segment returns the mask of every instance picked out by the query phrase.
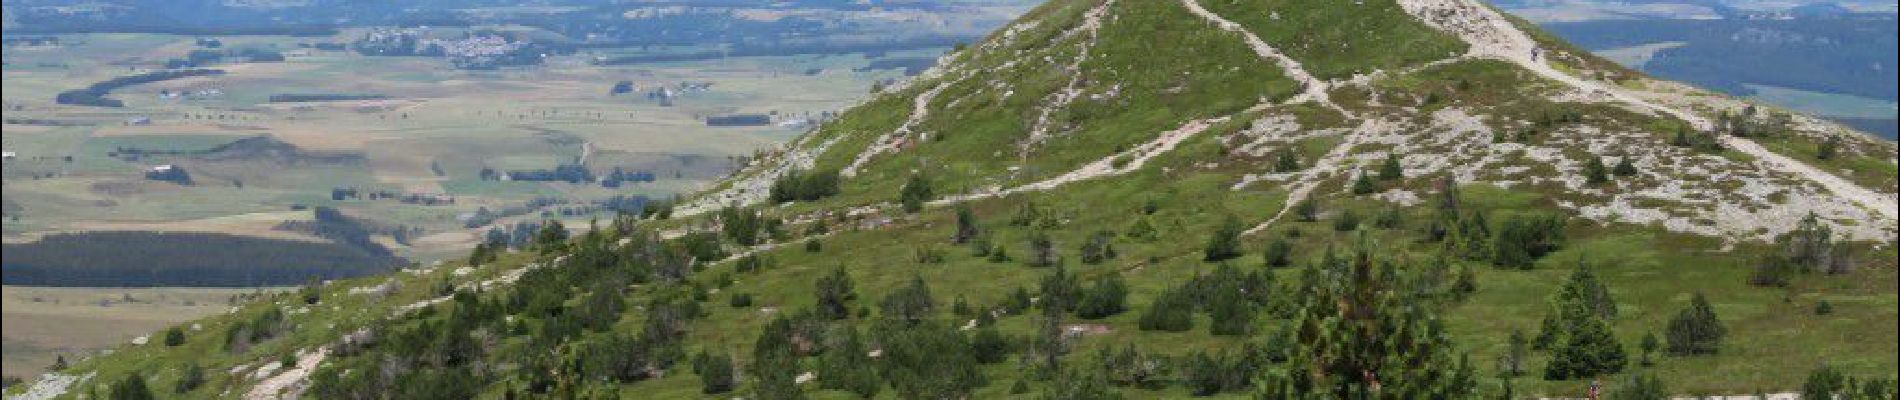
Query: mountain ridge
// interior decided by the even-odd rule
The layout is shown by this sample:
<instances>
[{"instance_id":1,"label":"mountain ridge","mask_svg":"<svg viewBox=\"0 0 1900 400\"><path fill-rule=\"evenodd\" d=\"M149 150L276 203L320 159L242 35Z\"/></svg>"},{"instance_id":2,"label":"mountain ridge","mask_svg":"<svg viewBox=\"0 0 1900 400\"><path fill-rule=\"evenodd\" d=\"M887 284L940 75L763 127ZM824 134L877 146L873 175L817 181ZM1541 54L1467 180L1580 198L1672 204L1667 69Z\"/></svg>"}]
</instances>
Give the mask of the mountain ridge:
<instances>
[{"instance_id":1,"label":"mountain ridge","mask_svg":"<svg viewBox=\"0 0 1900 400\"><path fill-rule=\"evenodd\" d=\"M1679 120L1700 131L1712 131L1717 124L1708 117L1673 106L1660 104L1619 87L1607 86L1560 71L1536 57L1558 55L1606 64L1582 52L1561 51L1555 46L1547 48L1518 27L1523 26L1484 4L1451 0L1408 0L1397 3L1410 14L1440 30L1458 35L1466 44L1476 43L1460 56L1437 60L1414 67L1416 71L1466 60L1502 60L1573 89L1578 100L1596 103L1619 103ZM1774 152L1746 139L1717 135L1725 147L1767 162L1762 167L1811 181L1864 209L1859 213L1836 213L1837 218L1854 219L1865 214L1889 222L1897 217L1895 194L1878 192ZM1287 100L1287 104L1315 101L1345 115L1345 110L1327 100L1327 93L1334 84L1359 85L1377 77L1364 75L1338 81L1319 81L1306 72L1300 63L1285 56L1239 24L1219 16L1191 0L1180 3L1191 12L1226 31L1239 33L1259 57L1270 60L1305 88L1298 97ZM889 152L894 144L913 134L912 128L927 111L925 105L942 89L941 85L916 97L916 109L902 127L891 131L874 145L859 153L842 174L851 177L874 157ZM716 191L704 198L726 199L689 203L689 214L733 204L731 195ZM1851 135L1852 131L1801 116L1809 131L1822 130ZM1088 166L1068 171L1075 175L1092 175L1114 157L1103 157ZM1001 190L1004 194L1030 189L1046 189L1060 180L1049 180ZM952 197L943 201L991 197L1000 190L986 190ZM1058 105L1073 100L1074 95L1062 92L1053 103ZM1113 3L1103 2L1089 14L1098 14ZM1613 68L1611 73L1637 75L1634 71ZM1887 143L1859 140L1878 149ZM736 204L756 204L757 195ZM1030 143L1045 134L1032 131ZM1175 130L1157 136L1171 139ZM1092 25L1085 22L1077 30L1087 30ZM1005 33L1022 26L1005 27ZM810 164L796 164L800 168L811 168ZM1388 73L1378 70L1374 76ZM931 80L927 77L915 81Z\"/></svg>"},{"instance_id":2,"label":"mountain ridge","mask_svg":"<svg viewBox=\"0 0 1900 400\"><path fill-rule=\"evenodd\" d=\"M668 210L570 234L556 224L523 249L480 247L467 259L383 276L332 282L261 300L191 327L179 346L129 345L42 379L51 398L101 382L182 382L194 367L220 373L175 394L185 397L706 397L736 389L759 397L877 393L887 383L903 397L1024 397L1032 386L1057 399L1105 389L1135 397L1254 394L1375 393L1466 397L1512 391L1514 381L1477 373L1470 356L1508 356L1505 331L1553 325L1570 282L1613 285L1624 316L1594 322L1611 343L1653 332L1670 317L1659 312L1710 292L1734 333L1723 354L1667 358L1655 371L1697 394L1797 387L1799 375L1754 364L1852 360L1855 374L1892 370L1892 342L1818 342L1826 347L1777 350L1824 339L1783 330L1816 325L1891 338L1894 234L1894 178L1894 145L1831 125L1652 79L1574 50L1483 4L1465 0L1323 1L1324 8L1303 0L1056 0L1037 8L981 42L945 55L934 69L875 94L837 119L753 160L730 179ZM1085 348L1170 359L1249 359L1287 347L1306 348L1242 373L1241 383L1202 385L1193 371L1102 371L1117 378L1088 377ZM1755 266L1785 251L1775 240L1818 233L1850 267L1785 278L1787 291L1753 287ZM1392 365L1355 365L1360 350L1317 338L1322 330L1379 343L1430 343L1383 356L1429 364L1436 373ZM1020 362L966 366L956 345L993 333ZM947 376L871 378L867 386L835 381L837 362L915 374L918 362ZM1119 288L1127 301L1094 314L1064 309L1059 296ZM1560 370L1520 393L1576 396L1583 383ZM1188 324L1208 323L1210 334L1156 328L1169 308L1186 309ZM1843 302L1841 317L1806 312L1814 296ZM1257 23L1284 19L1318 28L1265 34ZM1436 32L1400 45L1378 39L1421 26ZM1322 366L1312 387L1293 378L1306 361ZM1124 379L1162 373L1160 390ZM1362 320L1391 325L1393 332L1352 328ZM931 292L952 294L959 306L941 308ZM1337 54L1380 54L1363 64ZM1334 301L1391 313L1338 309ZM700 305L715 296L732 308ZM1440 55L1453 40L1465 48Z\"/></svg>"}]
</instances>

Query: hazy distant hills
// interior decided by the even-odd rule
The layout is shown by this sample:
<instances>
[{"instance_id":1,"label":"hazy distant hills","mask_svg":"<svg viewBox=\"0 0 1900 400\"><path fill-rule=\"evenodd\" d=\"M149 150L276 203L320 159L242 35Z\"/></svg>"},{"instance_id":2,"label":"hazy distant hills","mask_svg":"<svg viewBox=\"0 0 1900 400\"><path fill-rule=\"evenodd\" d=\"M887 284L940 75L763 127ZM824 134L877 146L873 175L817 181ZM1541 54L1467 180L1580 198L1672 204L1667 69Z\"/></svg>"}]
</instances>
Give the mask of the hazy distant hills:
<instances>
[{"instance_id":1,"label":"hazy distant hills","mask_svg":"<svg viewBox=\"0 0 1900 400\"><path fill-rule=\"evenodd\" d=\"M1895 69L1900 63L1900 48L1894 12L1873 4L1810 3L1784 9L1766 9L1751 4L1659 1L1615 4L1587 2L1504 2L1513 11L1538 21L1553 33L1637 69L1661 77L1688 82L1728 94L1753 97L1772 104L1823 116L1890 139L1895 137L1894 121L1900 85Z\"/></svg>"}]
</instances>

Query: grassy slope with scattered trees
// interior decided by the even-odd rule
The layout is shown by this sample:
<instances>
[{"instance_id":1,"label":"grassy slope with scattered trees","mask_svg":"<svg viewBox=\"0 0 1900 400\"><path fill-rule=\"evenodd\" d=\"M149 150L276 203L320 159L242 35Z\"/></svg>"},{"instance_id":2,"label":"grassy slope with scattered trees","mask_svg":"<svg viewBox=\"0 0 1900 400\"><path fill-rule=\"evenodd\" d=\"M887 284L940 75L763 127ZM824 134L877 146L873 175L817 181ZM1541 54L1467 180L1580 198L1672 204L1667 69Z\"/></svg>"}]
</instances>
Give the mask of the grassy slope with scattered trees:
<instances>
[{"instance_id":1,"label":"grassy slope with scattered trees","mask_svg":"<svg viewBox=\"0 0 1900 400\"><path fill-rule=\"evenodd\" d=\"M1890 384L1898 350L1896 326L1895 249L1861 243L1792 247L1746 242L1729 250L1718 240L1635 226L1567 219L1555 206L1574 195L1552 186L1441 185L1445 176L1331 177L1289 218L1256 235L1229 236L1282 210L1288 195L1281 185L1229 186L1277 159L1233 153L1220 138L1245 126L1245 121L1209 129L1130 173L1027 194L906 210L896 205L902 197L959 193L1005 166L975 164L997 152L1013 156L1015 133L979 127L1027 126L1033 95L981 110L936 109L927 121L949 137L874 162L831 195L789 206L740 209L670 220L611 223L572 238L551 229L517 252L483 250L427 272L353 279L260 300L231 315L210 318L176 345L125 346L112 355L77 362L65 371L100 373L73 393L104 392L134 376L164 397L207 397L252 384L218 372L181 394L172 394L193 364L210 372L277 362L365 327L380 339L366 346L338 346L312 390L323 397L506 398L509 394L622 398L784 398L921 397L1176 398L1198 394L1234 398L1300 392L1352 397L1377 375L1385 397L1579 396L1596 373L1617 393L1728 394L1838 387L1836 375ZM1568 109L1584 121L1667 134L1666 125L1609 109L1530 101L1512 92L1531 84L1496 63L1462 62L1390 82L1392 92L1533 120ZM1083 128L1104 137L1050 144L1079 154L1031 162L1045 178L1194 118L1221 114L1277 91L1273 78L1258 86L1213 89L1195 96L1247 95L1246 102L1189 104L1170 117L1084 115L1081 126L1133 117L1143 129ZM925 81L874 100L816 134L848 137L822 156L816 171L836 171L878 136L902 123L911 97L937 82ZM1118 2L1117 14L1153 10L1106 25L1104 35L1149 35L1115 27L1178 23L1186 37L1219 35L1169 2ZM1077 20L1091 2L1057 0L1029 14L1048 21L1022 35L1046 40ZM534 270L512 285L477 291L452 288L559 258L560 266ZM1297 143L1294 169L1339 144L1338 136L1317 135ZM1355 193L1395 188L1419 192L1427 201L1405 208ZM807 212L869 205L882 216L801 218ZM972 49L955 56L974 65L996 65L1011 54ZM1313 127L1333 118L1308 106L1278 109ZM1814 254L1853 252L1849 269L1819 268ZM1225 54L1211 68L1252 56L1223 45L1177 50ZM385 321L395 307L441 295L452 299ZM719 228L662 240L651 232L714 226ZM385 281L402 282L381 294L350 294ZM1133 106L1162 107L1168 100L1129 96ZM982 90L952 86L938 102ZM1066 340L1059 330L1077 324L1088 333ZM816 372L815 383L792 383L803 372ZM748 255L745 244L777 245ZM1393 341L1419 344L1389 352Z\"/></svg>"}]
</instances>

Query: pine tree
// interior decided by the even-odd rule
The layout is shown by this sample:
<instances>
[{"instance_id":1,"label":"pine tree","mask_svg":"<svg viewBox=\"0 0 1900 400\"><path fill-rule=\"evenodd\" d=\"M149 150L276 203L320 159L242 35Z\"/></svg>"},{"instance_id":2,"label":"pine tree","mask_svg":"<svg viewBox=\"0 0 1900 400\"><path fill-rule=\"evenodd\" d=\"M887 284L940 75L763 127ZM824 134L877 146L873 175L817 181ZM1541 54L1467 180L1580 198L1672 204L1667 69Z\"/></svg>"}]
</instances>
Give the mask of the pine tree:
<instances>
[{"instance_id":1,"label":"pine tree","mask_svg":"<svg viewBox=\"0 0 1900 400\"><path fill-rule=\"evenodd\" d=\"M1654 352L1660 348L1660 341L1653 332L1646 332L1640 342L1639 347L1642 352L1641 356L1640 365L1645 366L1653 366L1654 362L1652 356Z\"/></svg>"},{"instance_id":2,"label":"pine tree","mask_svg":"<svg viewBox=\"0 0 1900 400\"><path fill-rule=\"evenodd\" d=\"M1615 388L1607 398L1622 400L1668 400L1672 398L1660 379L1649 373L1633 373L1628 375L1624 381Z\"/></svg>"},{"instance_id":3,"label":"pine tree","mask_svg":"<svg viewBox=\"0 0 1900 400\"><path fill-rule=\"evenodd\" d=\"M1588 157L1583 173L1586 180L1586 184L1593 186L1599 186L1609 182L1609 171L1601 156L1592 155Z\"/></svg>"},{"instance_id":4,"label":"pine tree","mask_svg":"<svg viewBox=\"0 0 1900 400\"><path fill-rule=\"evenodd\" d=\"M926 203L935 197L930 181L921 174L912 174L900 192L900 201L905 212L914 213L921 211Z\"/></svg>"},{"instance_id":5,"label":"pine tree","mask_svg":"<svg viewBox=\"0 0 1900 400\"><path fill-rule=\"evenodd\" d=\"M1403 220L1404 215L1402 210L1397 207L1389 206L1381 209L1378 213L1374 215L1372 222L1373 226L1379 229L1396 229L1400 228L1404 221Z\"/></svg>"},{"instance_id":6,"label":"pine tree","mask_svg":"<svg viewBox=\"0 0 1900 400\"><path fill-rule=\"evenodd\" d=\"M1560 311L1553 307L1548 311L1540 323L1540 333L1532 342L1533 348L1539 350L1549 350L1555 347L1561 338L1566 327L1565 322L1559 318Z\"/></svg>"},{"instance_id":7,"label":"pine tree","mask_svg":"<svg viewBox=\"0 0 1900 400\"><path fill-rule=\"evenodd\" d=\"M1441 212L1450 213L1454 215L1460 208L1460 201L1458 189L1458 184L1454 177L1447 177L1439 182L1436 186L1439 190L1439 199L1436 205Z\"/></svg>"},{"instance_id":8,"label":"pine tree","mask_svg":"<svg viewBox=\"0 0 1900 400\"><path fill-rule=\"evenodd\" d=\"M1336 275L1318 273L1319 268L1308 268L1315 273L1303 274L1297 302L1303 305L1292 321L1295 354L1266 372L1256 381L1258 397L1279 399L1332 398L1354 399L1359 398L1470 398L1476 395L1478 375L1468 359L1454 350L1451 339L1429 307L1421 307L1417 297L1394 295L1401 278L1394 274L1411 268L1376 267L1367 248L1361 249L1350 259L1323 263L1325 269L1340 272Z\"/></svg>"},{"instance_id":9,"label":"pine tree","mask_svg":"<svg viewBox=\"0 0 1900 400\"><path fill-rule=\"evenodd\" d=\"M1224 280L1206 301L1211 322L1209 329L1210 333L1217 336L1241 336L1250 333L1253 327L1254 317L1258 314L1255 310L1254 304L1243 296L1237 283L1231 280Z\"/></svg>"},{"instance_id":10,"label":"pine tree","mask_svg":"<svg viewBox=\"0 0 1900 400\"><path fill-rule=\"evenodd\" d=\"M1533 347L1541 350L1552 349L1563 342L1563 335L1574 330L1585 318L1611 319L1617 315L1617 307L1606 286L1596 279L1592 270L1586 265L1580 262L1578 267L1560 288L1548 301L1548 310L1545 318L1541 323L1539 336L1533 341Z\"/></svg>"},{"instance_id":11,"label":"pine tree","mask_svg":"<svg viewBox=\"0 0 1900 400\"><path fill-rule=\"evenodd\" d=\"M1294 209L1299 221L1306 222L1312 222L1317 221L1320 213L1319 206L1317 200L1309 198L1298 203Z\"/></svg>"},{"instance_id":12,"label":"pine tree","mask_svg":"<svg viewBox=\"0 0 1900 400\"><path fill-rule=\"evenodd\" d=\"M1461 300L1477 291L1476 273L1474 269L1468 265L1461 265L1455 281L1452 287L1451 291L1454 297Z\"/></svg>"},{"instance_id":13,"label":"pine tree","mask_svg":"<svg viewBox=\"0 0 1900 400\"><path fill-rule=\"evenodd\" d=\"M495 252L488 242L478 243L471 252L467 259L468 265L472 267L478 267L490 261Z\"/></svg>"},{"instance_id":14,"label":"pine tree","mask_svg":"<svg viewBox=\"0 0 1900 400\"><path fill-rule=\"evenodd\" d=\"M806 397L795 381L799 373L797 355L792 339L794 328L790 319L781 314L767 324L755 342L753 360L750 368L752 373L751 398L777 400L805 399Z\"/></svg>"},{"instance_id":15,"label":"pine tree","mask_svg":"<svg viewBox=\"0 0 1900 400\"><path fill-rule=\"evenodd\" d=\"M535 235L534 244L536 249L539 249L542 254L552 254L560 252L564 250L569 235L567 230L559 220L548 220Z\"/></svg>"},{"instance_id":16,"label":"pine tree","mask_svg":"<svg viewBox=\"0 0 1900 400\"><path fill-rule=\"evenodd\" d=\"M1627 365L1625 350L1610 330L1606 320L1616 317L1616 306L1607 289L1594 275L1588 265L1580 265L1565 283L1549 301L1550 307L1535 346L1552 350L1552 358L1545 372L1545 379L1562 380L1591 377L1619 372Z\"/></svg>"},{"instance_id":17,"label":"pine tree","mask_svg":"<svg viewBox=\"0 0 1900 400\"><path fill-rule=\"evenodd\" d=\"M1192 329L1194 304L1189 295L1180 289L1170 289L1161 294L1138 319L1139 330L1150 331L1182 332Z\"/></svg>"},{"instance_id":18,"label":"pine tree","mask_svg":"<svg viewBox=\"0 0 1900 400\"><path fill-rule=\"evenodd\" d=\"M1076 310L1077 317L1084 319L1096 319L1105 318L1126 311L1126 298L1128 290L1119 274L1112 274L1097 282L1090 288L1085 291Z\"/></svg>"},{"instance_id":19,"label":"pine tree","mask_svg":"<svg viewBox=\"0 0 1900 400\"><path fill-rule=\"evenodd\" d=\"M729 355L720 354L707 357L704 365L700 365L697 372L702 383L702 394L713 394L729 392L735 387L735 376L733 372L733 363Z\"/></svg>"},{"instance_id":20,"label":"pine tree","mask_svg":"<svg viewBox=\"0 0 1900 400\"><path fill-rule=\"evenodd\" d=\"M1099 373L1077 369L1070 369L1061 372L1038 399L1043 400L1119 400L1123 398L1122 394L1111 387L1106 379Z\"/></svg>"},{"instance_id":21,"label":"pine tree","mask_svg":"<svg viewBox=\"0 0 1900 400\"><path fill-rule=\"evenodd\" d=\"M195 362L186 366L179 379L174 387L173 393L178 394L185 394L194 390L203 384L206 378L204 369Z\"/></svg>"},{"instance_id":22,"label":"pine tree","mask_svg":"<svg viewBox=\"0 0 1900 400\"><path fill-rule=\"evenodd\" d=\"M1703 293L1697 292L1692 300L1690 307L1681 311L1669 324L1667 333L1668 351L1676 355L1690 355L1713 354L1719 351L1721 341L1726 334L1726 328L1722 326L1712 307Z\"/></svg>"},{"instance_id":23,"label":"pine tree","mask_svg":"<svg viewBox=\"0 0 1900 400\"><path fill-rule=\"evenodd\" d=\"M1490 225L1486 222L1485 213L1476 211L1463 215L1448 211L1442 214L1440 219L1446 227L1443 242L1446 253L1470 260L1497 259L1493 243L1497 240L1491 232Z\"/></svg>"},{"instance_id":24,"label":"pine tree","mask_svg":"<svg viewBox=\"0 0 1900 400\"><path fill-rule=\"evenodd\" d=\"M817 309L819 315L832 320L844 319L850 316L849 302L857 296L852 287L852 280L841 265L831 273L818 279L816 283Z\"/></svg>"},{"instance_id":25,"label":"pine tree","mask_svg":"<svg viewBox=\"0 0 1900 400\"><path fill-rule=\"evenodd\" d=\"M1223 392L1226 372L1223 357L1218 358L1203 351L1197 350L1189 355L1184 368L1185 379L1192 396L1209 396Z\"/></svg>"},{"instance_id":26,"label":"pine tree","mask_svg":"<svg viewBox=\"0 0 1900 400\"><path fill-rule=\"evenodd\" d=\"M1637 175L1639 171L1633 162L1634 156L1625 155L1620 158L1618 163L1613 167L1611 173L1619 177L1631 177Z\"/></svg>"},{"instance_id":27,"label":"pine tree","mask_svg":"<svg viewBox=\"0 0 1900 400\"><path fill-rule=\"evenodd\" d=\"M972 210L967 204L959 204L956 209L956 215L957 227L956 232L953 237L953 243L960 244L968 243L980 234L977 219Z\"/></svg>"},{"instance_id":28,"label":"pine tree","mask_svg":"<svg viewBox=\"0 0 1900 400\"><path fill-rule=\"evenodd\" d=\"M1579 304L1597 316L1607 320L1616 318L1618 314L1618 308L1607 287L1595 276L1592 268L1580 261L1578 266L1562 288L1557 296L1563 301Z\"/></svg>"},{"instance_id":29,"label":"pine tree","mask_svg":"<svg viewBox=\"0 0 1900 400\"><path fill-rule=\"evenodd\" d=\"M1830 135L1819 145L1816 154L1816 158L1822 160L1830 160L1836 157L1839 152L1839 148L1841 144L1841 140L1839 136Z\"/></svg>"},{"instance_id":30,"label":"pine tree","mask_svg":"<svg viewBox=\"0 0 1900 400\"><path fill-rule=\"evenodd\" d=\"M761 240L761 230L766 224L765 219L758 211L754 210L735 207L726 207L719 212L719 220L721 224L721 231L725 237L742 246L750 246L758 244Z\"/></svg>"},{"instance_id":31,"label":"pine tree","mask_svg":"<svg viewBox=\"0 0 1900 400\"><path fill-rule=\"evenodd\" d=\"M1057 251L1054 243L1050 236L1045 232L1039 229L1031 233L1029 242L1031 252L1028 264L1033 267L1048 267L1061 265L1061 256Z\"/></svg>"},{"instance_id":32,"label":"pine tree","mask_svg":"<svg viewBox=\"0 0 1900 400\"><path fill-rule=\"evenodd\" d=\"M1785 256L1770 254L1755 261L1755 270L1751 275L1749 281L1751 285L1766 287L1787 287L1790 283L1790 278L1799 268Z\"/></svg>"},{"instance_id":33,"label":"pine tree","mask_svg":"<svg viewBox=\"0 0 1900 400\"><path fill-rule=\"evenodd\" d=\"M1125 232L1124 235L1130 238L1146 242L1151 242L1158 239L1158 231L1147 215L1136 218L1136 219Z\"/></svg>"},{"instance_id":34,"label":"pine tree","mask_svg":"<svg viewBox=\"0 0 1900 400\"><path fill-rule=\"evenodd\" d=\"M1006 246L997 245L992 247L988 252L986 260L992 263L1000 263L1012 261L1014 259L1008 255Z\"/></svg>"},{"instance_id":35,"label":"pine tree","mask_svg":"<svg viewBox=\"0 0 1900 400\"><path fill-rule=\"evenodd\" d=\"M1528 342L1522 330L1513 330L1509 337L1507 351L1503 358L1499 369L1506 377L1514 377L1523 375L1527 367L1529 355Z\"/></svg>"},{"instance_id":36,"label":"pine tree","mask_svg":"<svg viewBox=\"0 0 1900 400\"><path fill-rule=\"evenodd\" d=\"M827 336L834 342L827 346L826 351L819 356L816 374L821 388L847 391L866 399L875 397L883 386L875 361L869 355L867 347L863 342L857 329L843 325Z\"/></svg>"},{"instance_id":37,"label":"pine tree","mask_svg":"<svg viewBox=\"0 0 1900 400\"><path fill-rule=\"evenodd\" d=\"M1492 236L1490 246L1492 264L1507 268L1528 269L1533 268L1537 259L1555 250L1562 241L1566 222L1562 216L1546 214L1512 216L1504 220Z\"/></svg>"},{"instance_id":38,"label":"pine tree","mask_svg":"<svg viewBox=\"0 0 1900 400\"><path fill-rule=\"evenodd\" d=\"M1104 261L1115 258L1118 255L1114 247L1112 242L1115 235L1111 232L1103 230L1095 233L1090 236L1081 249L1081 262L1085 264L1098 264Z\"/></svg>"},{"instance_id":39,"label":"pine tree","mask_svg":"<svg viewBox=\"0 0 1900 400\"><path fill-rule=\"evenodd\" d=\"M1364 195L1373 193L1377 191L1377 186L1367 174L1360 172L1355 178L1351 187L1351 192L1356 195Z\"/></svg>"},{"instance_id":40,"label":"pine tree","mask_svg":"<svg viewBox=\"0 0 1900 400\"><path fill-rule=\"evenodd\" d=\"M1267 268L1283 268L1291 265L1291 255L1293 248L1292 243L1284 237L1276 237L1269 242L1263 254L1264 263Z\"/></svg>"},{"instance_id":41,"label":"pine tree","mask_svg":"<svg viewBox=\"0 0 1900 400\"><path fill-rule=\"evenodd\" d=\"M1060 370L1062 358L1070 349L1062 324L1063 315L1046 308L1043 314L1037 321L1037 330L1030 344L1027 360L1032 363L1031 367L1036 369L1035 373L1046 374Z\"/></svg>"},{"instance_id":42,"label":"pine tree","mask_svg":"<svg viewBox=\"0 0 1900 400\"><path fill-rule=\"evenodd\" d=\"M1282 150L1277 153L1273 171L1281 173L1292 172L1297 171L1301 169L1299 157L1294 152L1286 150Z\"/></svg>"},{"instance_id":43,"label":"pine tree","mask_svg":"<svg viewBox=\"0 0 1900 400\"><path fill-rule=\"evenodd\" d=\"M980 328L971 339L972 350L977 362L984 364L992 364L1004 361L1013 346L1010 339L999 332L993 324Z\"/></svg>"},{"instance_id":44,"label":"pine tree","mask_svg":"<svg viewBox=\"0 0 1900 400\"><path fill-rule=\"evenodd\" d=\"M157 398L148 387L144 378L138 373L135 372L127 375L119 381L115 382L109 388L109 400L151 400Z\"/></svg>"},{"instance_id":45,"label":"pine tree","mask_svg":"<svg viewBox=\"0 0 1900 400\"><path fill-rule=\"evenodd\" d=\"M1040 306L1050 314L1066 313L1075 309L1080 301L1082 289L1075 276L1067 272L1065 267L1058 265L1052 273L1044 277L1039 283Z\"/></svg>"},{"instance_id":46,"label":"pine tree","mask_svg":"<svg viewBox=\"0 0 1900 400\"><path fill-rule=\"evenodd\" d=\"M1400 162L1399 156L1395 153L1389 153L1379 170L1379 180L1389 181L1403 178L1403 168Z\"/></svg>"},{"instance_id":47,"label":"pine tree","mask_svg":"<svg viewBox=\"0 0 1900 400\"><path fill-rule=\"evenodd\" d=\"M928 287L921 276L914 276L910 284L886 296L881 303L881 307L885 316L909 323L914 324L926 318L934 310L935 304Z\"/></svg>"},{"instance_id":48,"label":"pine tree","mask_svg":"<svg viewBox=\"0 0 1900 400\"><path fill-rule=\"evenodd\" d=\"M1587 314L1584 318L1573 325L1573 330L1565 335L1565 342L1554 349L1544 377L1548 380L1563 380L1593 377L1612 374L1622 371L1627 362L1624 350L1611 331L1607 323L1594 314Z\"/></svg>"},{"instance_id":49,"label":"pine tree","mask_svg":"<svg viewBox=\"0 0 1900 400\"><path fill-rule=\"evenodd\" d=\"M1335 231L1346 232L1357 230L1360 224L1360 217L1350 209L1346 209L1339 212L1336 216L1333 222L1333 227Z\"/></svg>"},{"instance_id":50,"label":"pine tree","mask_svg":"<svg viewBox=\"0 0 1900 400\"><path fill-rule=\"evenodd\" d=\"M1836 395L1841 394L1847 390L1847 378L1832 366L1826 365L1821 365L1808 376L1802 387L1801 399L1833 399Z\"/></svg>"},{"instance_id":51,"label":"pine tree","mask_svg":"<svg viewBox=\"0 0 1900 400\"><path fill-rule=\"evenodd\" d=\"M1222 224L1209 239L1204 249L1204 261L1213 262L1228 260L1241 255L1239 238L1244 229L1240 221L1231 215L1223 220Z\"/></svg>"},{"instance_id":52,"label":"pine tree","mask_svg":"<svg viewBox=\"0 0 1900 400\"><path fill-rule=\"evenodd\" d=\"M1815 272L1834 263L1836 248L1831 226L1820 222L1817 214L1811 212L1797 223L1796 228L1783 236L1782 241L1785 245L1785 251L1787 259L1805 273Z\"/></svg>"},{"instance_id":53,"label":"pine tree","mask_svg":"<svg viewBox=\"0 0 1900 400\"><path fill-rule=\"evenodd\" d=\"M166 330L163 342L166 347L175 347L184 344L186 340L186 336L183 330L177 327L173 327Z\"/></svg>"}]
</instances>

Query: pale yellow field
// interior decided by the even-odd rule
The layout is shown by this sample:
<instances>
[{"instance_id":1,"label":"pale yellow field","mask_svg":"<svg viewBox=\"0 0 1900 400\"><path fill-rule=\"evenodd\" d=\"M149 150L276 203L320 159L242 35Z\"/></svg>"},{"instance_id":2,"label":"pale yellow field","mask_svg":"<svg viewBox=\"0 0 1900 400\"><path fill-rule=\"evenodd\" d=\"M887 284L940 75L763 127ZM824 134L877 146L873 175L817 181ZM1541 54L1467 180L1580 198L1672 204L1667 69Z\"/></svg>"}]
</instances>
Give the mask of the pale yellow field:
<instances>
[{"instance_id":1,"label":"pale yellow field","mask_svg":"<svg viewBox=\"0 0 1900 400\"><path fill-rule=\"evenodd\" d=\"M43 372L60 354L71 360L120 343L127 343L137 337L151 335L149 340L160 340L156 333L175 324L228 310L233 296L265 290L272 291L285 289L163 288L153 289L91 288L54 288L3 286L0 290L0 341L4 341L4 357L0 359L0 372L10 376L31 377Z\"/></svg>"},{"instance_id":2,"label":"pale yellow field","mask_svg":"<svg viewBox=\"0 0 1900 400\"><path fill-rule=\"evenodd\" d=\"M862 98L874 81L899 77L900 71L855 71L871 61L860 55L762 57L621 66L592 66L593 53L553 57L544 66L488 71L457 70L441 59L413 57L366 57L347 52L297 48L299 41L349 41L355 33L345 32L331 38L252 37L226 38L226 48L274 47L289 56L283 63L225 62L213 66L226 74L157 82L115 90L110 97L127 103L124 109L52 104L56 92L146 70L194 50L193 38L161 35L78 35L63 41L72 45L49 49L7 50L4 91L7 118L59 121L82 126L3 125L4 147L23 158L9 162L5 192L9 208L22 207L21 219L5 218L6 240L18 242L47 231L136 228L272 235L267 224L210 223L223 216L281 211L292 205L331 205L376 220L422 227L435 238L417 243L441 248L396 249L408 255L451 254L467 244L458 222L446 216L521 203L539 196L559 196L579 203L623 193L665 197L704 185L722 173L730 158L779 144L801 131L791 127L707 127L704 117L735 113L767 113L790 117L842 110ZM305 150L362 154L361 165L315 166L269 160L187 164L199 186L181 188L142 180L142 169L159 161L127 162L105 156L115 148L224 137L229 139L265 135ZM478 170L544 169L580 158L585 146L590 153L616 156L586 160L598 172L618 167L655 172L662 180L615 189L559 183L480 182ZM329 202L330 188L351 187L407 193L446 193L458 197L455 205L424 209L385 202ZM268 103L270 94L379 94L386 100ZM684 93L668 107L644 96L648 91L687 82L710 83L711 90ZM636 92L613 97L607 89L620 80L634 81ZM160 92L218 93L204 97L164 98ZM931 55L934 51L918 51L895 56ZM49 161L72 155L72 162Z\"/></svg>"}]
</instances>

